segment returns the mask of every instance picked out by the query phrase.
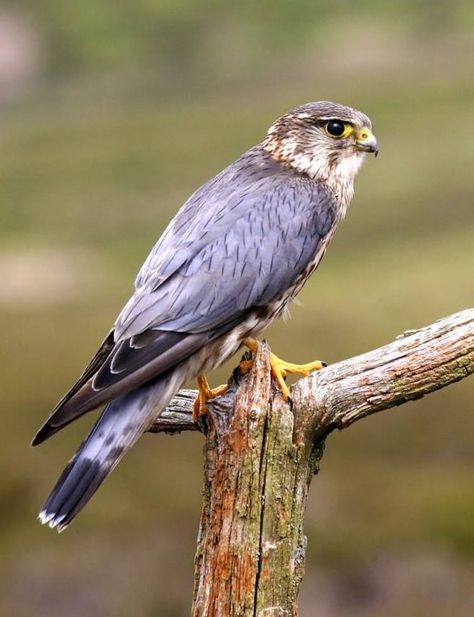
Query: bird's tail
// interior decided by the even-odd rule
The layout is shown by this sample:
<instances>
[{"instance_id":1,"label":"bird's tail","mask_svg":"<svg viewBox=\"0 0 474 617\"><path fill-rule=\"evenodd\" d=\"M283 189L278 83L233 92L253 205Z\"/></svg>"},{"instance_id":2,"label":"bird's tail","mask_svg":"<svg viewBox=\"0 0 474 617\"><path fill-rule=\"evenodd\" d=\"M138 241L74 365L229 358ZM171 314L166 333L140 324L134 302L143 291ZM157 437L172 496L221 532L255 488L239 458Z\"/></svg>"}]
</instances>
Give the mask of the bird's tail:
<instances>
[{"instance_id":1,"label":"bird's tail","mask_svg":"<svg viewBox=\"0 0 474 617\"><path fill-rule=\"evenodd\" d=\"M99 419L63 472L47 499L39 515L40 522L60 531L64 530L89 500L104 480L112 471L127 451L149 427L159 411L165 407L173 395L180 387L179 370L119 398L107 405Z\"/></svg>"}]
</instances>

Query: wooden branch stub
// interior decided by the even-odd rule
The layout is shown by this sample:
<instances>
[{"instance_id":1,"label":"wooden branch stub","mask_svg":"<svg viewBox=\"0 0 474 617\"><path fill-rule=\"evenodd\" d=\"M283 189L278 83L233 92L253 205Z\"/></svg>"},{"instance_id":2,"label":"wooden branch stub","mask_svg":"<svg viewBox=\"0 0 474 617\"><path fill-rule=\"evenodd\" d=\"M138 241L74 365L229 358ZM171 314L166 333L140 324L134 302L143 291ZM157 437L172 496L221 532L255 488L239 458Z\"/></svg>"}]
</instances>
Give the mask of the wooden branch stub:
<instances>
[{"instance_id":1,"label":"wooden branch stub","mask_svg":"<svg viewBox=\"0 0 474 617\"><path fill-rule=\"evenodd\" d=\"M148 432L157 433L163 432L168 433L178 433L184 431L195 431L200 429L192 420L193 404L197 395L197 390L183 389L178 392L172 400L170 404L158 417Z\"/></svg>"},{"instance_id":2,"label":"wooden branch stub","mask_svg":"<svg viewBox=\"0 0 474 617\"><path fill-rule=\"evenodd\" d=\"M368 415L417 399L462 379L474 372L474 309L469 309L440 320L424 328L401 335L392 343L359 356L335 364L298 382L292 392L295 408L312 409L315 413L314 419L318 433L326 433L334 428L342 429Z\"/></svg>"},{"instance_id":3,"label":"wooden branch stub","mask_svg":"<svg viewBox=\"0 0 474 617\"><path fill-rule=\"evenodd\" d=\"M193 617L296 617L299 585L303 576L306 541L303 531L303 518L311 477L318 469L326 435L336 428L343 428L368 415L421 397L474 373L474 308L451 316L422 329L408 332L384 347L330 366L299 381L291 391L292 409L272 384L268 345L260 345L251 371L242 379L234 372L228 394L209 402L209 414L205 426L198 427L192 423L192 406L196 391L182 391L156 421L151 430L155 432L178 432L184 430L203 430L206 436L204 449L205 459L204 498L195 563Z\"/></svg>"},{"instance_id":4,"label":"wooden branch stub","mask_svg":"<svg viewBox=\"0 0 474 617\"><path fill-rule=\"evenodd\" d=\"M236 396L234 410L232 415L232 398L228 399L226 410L220 401L218 411L210 409L205 448L205 478L204 499L195 564L195 587L192 617L223 617L229 615L254 617L291 616L297 614L296 603L299 585L303 575L306 542L302 527L303 515L310 478L313 472L312 439L294 444L294 417L288 404L283 401L280 394L272 391L268 345L262 344L255 358L253 369L243 380ZM227 423L215 419L227 414Z\"/></svg>"}]
</instances>

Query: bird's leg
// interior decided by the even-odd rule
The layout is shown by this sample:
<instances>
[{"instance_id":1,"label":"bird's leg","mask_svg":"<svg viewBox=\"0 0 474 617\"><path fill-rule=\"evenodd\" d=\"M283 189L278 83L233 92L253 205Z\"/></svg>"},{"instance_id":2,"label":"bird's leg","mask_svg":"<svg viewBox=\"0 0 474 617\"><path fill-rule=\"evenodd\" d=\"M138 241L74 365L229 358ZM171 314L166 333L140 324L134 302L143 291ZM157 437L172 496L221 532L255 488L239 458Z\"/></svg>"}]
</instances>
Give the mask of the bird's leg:
<instances>
[{"instance_id":1,"label":"bird's leg","mask_svg":"<svg viewBox=\"0 0 474 617\"><path fill-rule=\"evenodd\" d=\"M197 375L198 394L193 405L193 421L197 422L199 417L207 415L207 401L220 395L225 393L228 389L227 383L212 389L205 375Z\"/></svg>"},{"instance_id":2,"label":"bird's leg","mask_svg":"<svg viewBox=\"0 0 474 617\"><path fill-rule=\"evenodd\" d=\"M289 399L289 389L285 382L286 374L301 374L306 377L313 371L323 369L326 365L324 362L318 361L300 365L295 364L284 361L271 352L270 357L270 361L272 374L275 379L280 390L285 399ZM252 353L256 353L259 344L257 340L250 338L246 338L243 343ZM250 369L249 361L243 361L241 364L241 371L246 372Z\"/></svg>"}]
</instances>

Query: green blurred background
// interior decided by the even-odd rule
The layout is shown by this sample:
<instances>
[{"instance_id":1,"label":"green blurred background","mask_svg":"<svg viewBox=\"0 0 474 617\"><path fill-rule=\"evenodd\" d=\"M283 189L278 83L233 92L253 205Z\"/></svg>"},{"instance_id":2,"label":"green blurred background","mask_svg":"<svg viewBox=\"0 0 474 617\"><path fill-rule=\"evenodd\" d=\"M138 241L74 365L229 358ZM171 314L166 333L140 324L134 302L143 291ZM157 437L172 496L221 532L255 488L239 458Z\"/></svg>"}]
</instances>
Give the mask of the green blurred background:
<instances>
[{"instance_id":1,"label":"green blurred background","mask_svg":"<svg viewBox=\"0 0 474 617\"><path fill-rule=\"evenodd\" d=\"M467 1L272 1L228 3L205 0L83 0L79 2L44 0L0 1L0 281L2 429L0 439L0 616L177 617L188 614L191 599L194 546L200 510L202 440L199 435L145 436L74 524L60 537L34 520L46 494L94 418L90 415L38 450L29 449L29 440L58 398L77 377L131 292L131 281L150 248L174 212L195 188L260 139L271 122L288 108L309 100L331 99L361 108L373 119L382 154L367 163L357 182L355 200L322 266L304 290L288 324L278 323L267 333L274 350L285 358L305 361L318 357L333 362L384 344L406 329L419 327L473 304L474 242L474 4ZM301 594L301 616L335 617L470 616L474 614L474 383L469 380L422 400L370 419L330 438L320 476L313 483L306 522L309 544L306 575ZM232 362L212 377L215 384L228 375Z\"/></svg>"}]
</instances>

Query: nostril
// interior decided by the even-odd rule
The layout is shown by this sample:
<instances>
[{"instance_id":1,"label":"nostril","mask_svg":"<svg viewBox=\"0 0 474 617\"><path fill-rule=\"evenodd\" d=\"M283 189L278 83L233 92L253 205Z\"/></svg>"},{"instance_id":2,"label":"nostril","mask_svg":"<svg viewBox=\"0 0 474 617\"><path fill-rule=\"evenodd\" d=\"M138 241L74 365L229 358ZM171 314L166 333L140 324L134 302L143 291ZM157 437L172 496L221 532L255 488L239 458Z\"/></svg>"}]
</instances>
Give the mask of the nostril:
<instances>
[{"instance_id":1,"label":"nostril","mask_svg":"<svg viewBox=\"0 0 474 617\"><path fill-rule=\"evenodd\" d=\"M361 132L361 137L362 139L366 139L368 138L368 134L364 132L362 134Z\"/></svg>"}]
</instances>

